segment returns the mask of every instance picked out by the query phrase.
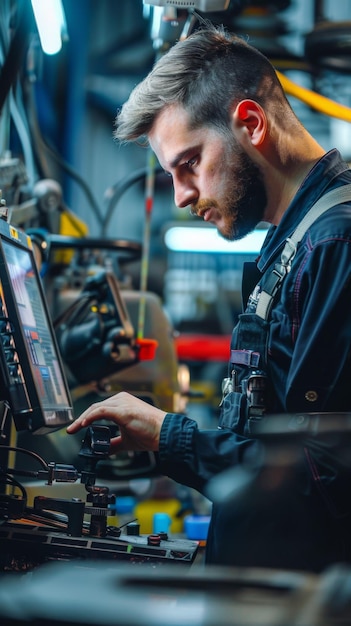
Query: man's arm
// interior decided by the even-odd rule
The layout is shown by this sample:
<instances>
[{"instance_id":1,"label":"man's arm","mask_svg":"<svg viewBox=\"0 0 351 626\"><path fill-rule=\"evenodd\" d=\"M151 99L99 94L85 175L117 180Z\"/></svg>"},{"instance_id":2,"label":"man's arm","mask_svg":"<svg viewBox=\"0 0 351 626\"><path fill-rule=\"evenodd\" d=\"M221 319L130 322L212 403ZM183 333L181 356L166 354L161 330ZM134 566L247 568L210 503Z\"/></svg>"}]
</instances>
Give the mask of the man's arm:
<instances>
[{"instance_id":1,"label":"man's arm","mask_svg":"<svg viewBox=\"0 0 351 626\"><path fill-rule=\"evenodd\" d=\"M162 425L160 436L159 460L162 473L183 484L203 492L209 480L229 468L237 466L252 468L253 465L257 466L261 459L261 443L256 440L243 437L227 429L213 429L203 430L198 428L197 422L183 415L173 414L167 414Z\"/></svg>"},{"instance_id":2,"label":"man's arm","mask_svg":"<svg viewBox=\"0 0 351 626\"><path fill-rule=\"evenodd\" d=\"M228 430L213 429L209 430L199 430L197 422L184 415L169 414L125 392L121 392L89 407L76 421L67 428L68 434L73 434L97 421L105 420L113 422L118 425L120 432L119 436L111 440L111 454L124 450L145 450L157 452L161 472L179 482L202 492L208 481L222 471L238 464L243 465L257 459L258 443L239 436Z\"/></svg>"}]
</instances>

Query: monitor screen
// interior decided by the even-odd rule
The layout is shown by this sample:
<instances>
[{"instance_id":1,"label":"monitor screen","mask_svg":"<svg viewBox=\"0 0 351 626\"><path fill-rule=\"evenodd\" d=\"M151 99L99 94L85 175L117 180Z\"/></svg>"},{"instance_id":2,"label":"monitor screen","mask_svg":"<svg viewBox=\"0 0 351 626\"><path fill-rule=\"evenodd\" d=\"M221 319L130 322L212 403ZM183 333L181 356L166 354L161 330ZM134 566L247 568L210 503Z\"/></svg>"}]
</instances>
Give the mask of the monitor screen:
<instances>
[{"instance_id":1,"label":"monitor screen","mask_svg":"<svg viewBox=\"0 0 351 626\"><path fill-rule=\"evenodd\" d=\"M69 391L56 339L35 261L30 238L24 233L5 222L0 220L0 336L1 394L0 399L9 405L17 431L26 430L43 434L63 427L74 420Z\"/></svg>"}]
</instances>

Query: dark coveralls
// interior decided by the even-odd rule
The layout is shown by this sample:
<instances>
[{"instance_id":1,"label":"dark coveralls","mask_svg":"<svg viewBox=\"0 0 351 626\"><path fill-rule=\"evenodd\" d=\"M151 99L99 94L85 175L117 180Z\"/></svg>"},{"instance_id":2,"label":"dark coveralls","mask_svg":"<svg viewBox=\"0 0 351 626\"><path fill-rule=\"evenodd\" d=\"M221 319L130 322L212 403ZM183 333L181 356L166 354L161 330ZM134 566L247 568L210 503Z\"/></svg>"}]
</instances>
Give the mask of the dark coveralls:
<instances>
[{"instance_id":1,"label":"dark coveralls","mask_svg":"<svg viewBox=\"0 0 351 626\"><path fill-rule=\"evenodd\" d=\"M310 437L298 441L294 449L292 462L286 462L290 453L282 449L282 463L267 461L266 445L251 432L244 395L227 397L218 429L201 430L195 421L183 415L168 414L162 426L158 459L161 471L176 481L205 493L211 479L226 471L229 481L234 468L247 470L248 482L243 490L219 503L214 502L205 558L208 564L282 568L321 571L331 563L351 561L351 471L339 454L333 436L322 441ZM231 349L252 350L261 353L258 368L266 377L265 411L270 415L295 413L342 412L351 411L351 221L351 203L336 205L315 221L302 239L289 272L283 282L269 316L269 323L255 320L255 289L233 332ZM351 182L351 172L336 150L331 150L316 164L304 181L278 226L270 229L257 264L259 272L265 276L280 256L284 243L317 199L331 189ZM238 366L238 383L247 376L247 369ZM251 330L258 326L261 330L258 345Z\"/></svg>"}]
</instances>

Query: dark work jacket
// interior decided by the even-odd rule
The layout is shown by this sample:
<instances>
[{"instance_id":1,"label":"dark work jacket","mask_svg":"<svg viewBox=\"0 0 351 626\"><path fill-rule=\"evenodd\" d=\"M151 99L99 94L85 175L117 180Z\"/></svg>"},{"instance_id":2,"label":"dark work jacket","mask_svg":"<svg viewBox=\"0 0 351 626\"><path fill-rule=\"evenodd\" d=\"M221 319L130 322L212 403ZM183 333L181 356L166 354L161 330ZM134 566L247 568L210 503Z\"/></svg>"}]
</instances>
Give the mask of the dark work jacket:
<instances>
[{"instance_id":1,"label":"dark work jacket","mask_svg":"<svg viewBox=\"0 0 351 626\"><path fill-rule=\"evenodd\" d=\"M216 491L207 545L206 561L210 564L287 568L320 571L331 563L351 560L351 478L344 448L347 437L338 438L333 432L321 438L308 435L291 443L289 438L248 436L246 428L201 430L195 421L181 415L167 414L161 432L159 458L161 471L175 480L208 495ZM351 286L351 203L335 206L317 219L305 234L271 311L267 347L267 372L271 387L270 409L272 414L281 415L351 411ZM270 229L257 264L260 272L264 273L278 260L285 241L318 198L335 187L351 182L351 172L336 150L331 150L316 164L305 179L278 226Z\"/></svg>"}]
</instances>

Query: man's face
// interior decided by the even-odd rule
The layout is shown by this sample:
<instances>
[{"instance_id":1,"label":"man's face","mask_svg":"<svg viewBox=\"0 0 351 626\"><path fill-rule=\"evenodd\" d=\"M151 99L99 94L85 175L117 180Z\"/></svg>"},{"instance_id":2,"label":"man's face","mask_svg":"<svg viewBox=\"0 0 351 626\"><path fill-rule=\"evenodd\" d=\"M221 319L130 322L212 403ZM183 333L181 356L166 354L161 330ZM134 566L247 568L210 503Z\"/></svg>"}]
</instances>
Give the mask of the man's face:
<instances>
[{"instance_id":1,"label":"man's face","mask_svg":"<svg viewBox=\"0 0 351 626\"><path fill-rule=\"evenodd\" d=\"M179 208L190 207L192 213L215 225L221 235L228 240L238 239L249 233L263 219L266 202L265 189L258 169L236 142L232 133L228 128L228 138L222 133L211 127L202 127L194 130L190 128L188 115L182 107L173 105L164 109L157 118L149 135L149 142L161 165L173 178L175 202Z\"/></svg>"}]
</instances>

